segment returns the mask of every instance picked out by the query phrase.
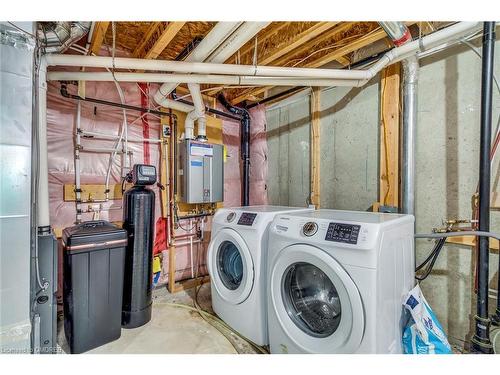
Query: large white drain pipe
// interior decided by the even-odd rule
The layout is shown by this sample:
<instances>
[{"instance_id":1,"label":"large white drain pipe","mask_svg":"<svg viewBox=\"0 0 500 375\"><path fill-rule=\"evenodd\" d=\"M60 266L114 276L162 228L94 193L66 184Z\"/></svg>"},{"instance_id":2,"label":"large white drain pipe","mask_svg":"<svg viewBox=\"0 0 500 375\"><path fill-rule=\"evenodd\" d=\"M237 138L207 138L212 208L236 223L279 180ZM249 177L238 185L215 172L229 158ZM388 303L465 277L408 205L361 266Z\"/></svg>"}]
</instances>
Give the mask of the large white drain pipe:
<instances>
[{"instance_id":1,"label":"large white drain pipe","mask_svg":"<svg viewBox=\"0 0 500 375\"><path fill-rule=\"evenodd\" d=\"M114 73L124 81L129 81L170 82L245 85L295 85L300 86L300 80L306 85L312 83L311 79L318 79L313 83L318 86L328 86L327 82L320 83L324 80L348 80L347 86L356 86L364 84L387 66L405 59L418 53L438 46L445 43L451 44L458 41L465 36L479 30L481 26L481 22L460 22L416 40L395 48L383 55L380 60L369 68L362 70L330 69L312 69L224 64L214 64L195 62L160 61L139 59L115 58L115 68L150 70L184 73L196 73L191 75L138 73ZM69 55L46 55L48 65L100 67L113 67L112 57L75 56ZM80 72L50 72L48 78L52 80L94 80L107 81L113 78L109 73L86 73L82 75ZM166 97L170 92L164 91L165 84L155 98L161 101L161 96Z\"/></svg>"}]
</instances>

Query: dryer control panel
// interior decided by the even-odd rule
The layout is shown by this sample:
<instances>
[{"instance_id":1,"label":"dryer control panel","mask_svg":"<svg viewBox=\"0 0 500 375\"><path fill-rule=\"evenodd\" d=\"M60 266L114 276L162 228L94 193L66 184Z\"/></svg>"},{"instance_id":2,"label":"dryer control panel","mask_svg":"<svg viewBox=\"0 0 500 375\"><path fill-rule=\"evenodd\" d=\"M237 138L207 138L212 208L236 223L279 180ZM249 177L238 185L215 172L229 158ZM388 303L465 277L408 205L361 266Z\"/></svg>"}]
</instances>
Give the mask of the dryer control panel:
<instances>
[{"instance_id":1,"label":"dryer control panel","mask_svg":"<svg viewBox=\"0 0 500 375\"><path fill-rule=\"evenodd\" d=\"M346 243L351 244L357 244L359 234L361 226L360 225L346 224L330 222L328 227L325 238L325 240L329 241Z\"/></svg>"},{"instance_id":2,"label":"dryer control panel","mask_svg":"<svg viewBox=\"0 0 500 375\"><path fill-rule=\"evenodd\" d=\"M255 213L243 212L240 217L237 223L239 225L252 226L257 216L257 213Z\"/></svg>"}]
</instances>

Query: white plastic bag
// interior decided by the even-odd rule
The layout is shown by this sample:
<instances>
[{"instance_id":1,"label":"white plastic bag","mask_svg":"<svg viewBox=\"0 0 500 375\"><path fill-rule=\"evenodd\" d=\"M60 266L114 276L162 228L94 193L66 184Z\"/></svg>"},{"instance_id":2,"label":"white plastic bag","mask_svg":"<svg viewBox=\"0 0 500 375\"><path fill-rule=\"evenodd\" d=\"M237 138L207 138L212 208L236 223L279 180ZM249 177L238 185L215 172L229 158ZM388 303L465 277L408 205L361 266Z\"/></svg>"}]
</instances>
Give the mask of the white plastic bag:
<instances>
[{"instance_id":1,"label":"white plastic bag","mask_svg":"<svg viewBox=\"0 0 500 375\"><path fill-rule=\"evenodd\" d=\"M405 354L452 354L451 348L444 332L434 313L425 299L418 284L417 286L410 291L404 303L405 308L408 310L411 316L404 330L402 340Z\"/></svg>"}]
</instances>

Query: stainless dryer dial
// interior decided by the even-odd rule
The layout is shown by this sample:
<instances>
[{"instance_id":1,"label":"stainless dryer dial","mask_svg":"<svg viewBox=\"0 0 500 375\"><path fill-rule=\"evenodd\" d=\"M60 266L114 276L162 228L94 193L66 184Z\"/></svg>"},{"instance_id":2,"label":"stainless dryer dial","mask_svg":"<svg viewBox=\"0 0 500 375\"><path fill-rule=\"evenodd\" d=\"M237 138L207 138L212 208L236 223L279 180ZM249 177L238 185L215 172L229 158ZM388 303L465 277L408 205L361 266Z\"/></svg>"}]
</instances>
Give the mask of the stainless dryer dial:
<instances>
[{"instance_id":1,"label":"stainless dryer dial","mask_svg":"<svg viewBox=\"0 0 500 375\"><path fill-rule=\"evenodd\" d=\"M316 233L318 229L318 225L314 222L308 222L304 224L302 230L303 235L304 235L308 237L312 236Z\"/></svg>"}]
</instances>

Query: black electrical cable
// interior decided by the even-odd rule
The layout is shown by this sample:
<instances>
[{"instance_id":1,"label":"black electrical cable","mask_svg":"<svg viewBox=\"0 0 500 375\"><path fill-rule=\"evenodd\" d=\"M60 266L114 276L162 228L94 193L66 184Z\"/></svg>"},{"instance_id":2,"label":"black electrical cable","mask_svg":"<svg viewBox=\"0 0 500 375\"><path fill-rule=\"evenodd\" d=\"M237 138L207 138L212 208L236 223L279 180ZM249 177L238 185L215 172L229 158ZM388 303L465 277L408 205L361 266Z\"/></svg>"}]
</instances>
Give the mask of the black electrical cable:
<instances>
[{"instance_id":1,"label":"black electrical cable","mask_svg":"<svg viewBox=\"0 0 500 375\"><path fill-rule=\"evenodd\" d=\"M417 271L421 269L428 263L429 263L424 272L423 275L419 276L415 276L416 280L422 281L426 279L430 274L431 273L434 266L446 241L446 238L442 238L437 241L435 246L434 248L424 262L416 268L416 272Z\"/></svg>"}]
</instances>

